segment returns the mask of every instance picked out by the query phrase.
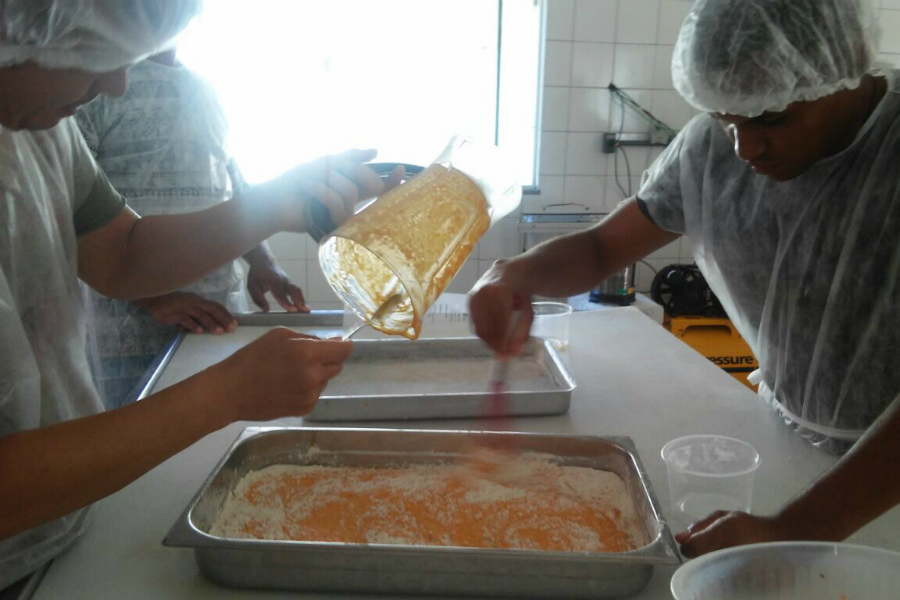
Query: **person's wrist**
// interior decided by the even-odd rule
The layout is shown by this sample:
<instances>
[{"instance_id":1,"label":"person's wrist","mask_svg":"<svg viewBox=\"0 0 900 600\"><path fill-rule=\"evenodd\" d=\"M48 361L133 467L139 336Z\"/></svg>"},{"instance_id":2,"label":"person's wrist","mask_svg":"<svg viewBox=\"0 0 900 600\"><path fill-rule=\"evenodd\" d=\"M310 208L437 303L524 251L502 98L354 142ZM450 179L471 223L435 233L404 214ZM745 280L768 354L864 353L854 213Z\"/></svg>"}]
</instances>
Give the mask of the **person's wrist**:
<instances>
[{"instance_id":1,"label":"person's wrist","mask_svg":"<svg viewBox=\"0 0 900 600\"><path fill-rule=\"evenodd\" d=\"M134 303L141 308L147 311L152 311L158 302L160 297L148 297L150 298L145 298L134 300Z\"/></svg>"},{"instance_id":2,"label":"person's wrist","mask_svg":"<svg viewBox=\"0 0 900 600\"><path fill-rule=\"evenodd\" d=\"M798 503L794 503L786 506L779 512L770 517L771 521L783 539L798 541L839 541L846 537L839 533L838 520L839 516L835 515L828 519L822 519L815 517L812 511Z\"/></svg>"},{"instance_id":3,"label":"person's wrist","mask_svg":"<svg viewBox=\"0 0 900 600\"><path fill-rule=\"evenodd\" d=\"M303 225L300 207L301 202L286 190L278 179L255 186L239 199L233 199L243 204L242 211L257 220L259 226L266 232L265 239L276 233L284 231L303 231Z\"/></svg>"},{"instance_id":4,"label":"person's wrist","mask_svg":"<svg viewBox=\"0 0 900 600\"><path fill-rule=\"evenodd\" d=\"M770 524L774 530L776 535L787 540L800 540L804 537L802 532L805 528L803 523L798 523L795 517L789 511L782 509L783 510L768 517Z\"/></svg>"},{"instance_id":5,"label":"person's wrist","mask_svg":"<svg viewBox=\"0 0 900 600\"><path fill-rule=\"evenodd\" d=\"M274 270L276 265L274 258L266 252L256 250L244 256L244 258L248 263L251 269Z\"/></svg>"},{"instance_id":6,"label":"person's wrist","mask_svg":"<svg viewBox=\"0 0 900 600\"><path fill-rule=\"evenodd\" d=\"M223 361L206 369L195 376L195 384L197 388L195 398L200 404L199 408L212 418L220 428L243 419L236 386L230 384L228 380L228 370Z\"/></svg>"},{"instance_id":7,"label":"person's wrist","mask_svg":"<svg viewBox=\"0 0 900 600\"><path fill-rule=\"evenodd\" d=\"M162 303L167 301L174 300L178 297L188 295L188 292L172 292L167 294L135 300L135 303L146 310L151 311L156 308Z\"/></svg>"},{"instance_id":8,"label":"person's wrist","mask_svg":"<svg viewBox=\"0 0 900 600\"><path fill-rule=\"evenodd\" d=\"M530 279L528 275L527 265L521 259L500 259L494 263L493 268L497 269L499 277L498 282L526 296L530 297L533 293L530 288Z\"/></svg>"}]
</instances>

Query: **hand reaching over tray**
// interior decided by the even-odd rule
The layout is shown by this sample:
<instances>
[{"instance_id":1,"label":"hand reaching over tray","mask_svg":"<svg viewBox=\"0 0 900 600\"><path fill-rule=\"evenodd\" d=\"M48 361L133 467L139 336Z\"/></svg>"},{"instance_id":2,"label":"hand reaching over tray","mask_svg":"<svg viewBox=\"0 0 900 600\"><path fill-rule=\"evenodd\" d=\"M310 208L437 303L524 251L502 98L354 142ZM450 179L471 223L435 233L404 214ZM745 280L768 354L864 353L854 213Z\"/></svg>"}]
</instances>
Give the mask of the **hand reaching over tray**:
<instances>
[{"instance_id":1,"label":"hand reaching over tray","mask_svg":"<svg viewBox=\"0 0 900 600\"><path fill-rule=\"evenodd\" d=\"M298 333L286 328L276 328L222 362L210 368L221 394L233 411L233 420L263 421L289 416L300 416L310 412L330 380L339 374L352 349L352 343L334 340L324 340Z\"/></svg>"},{"instance_id":2,"label":"hand reaching over tray","mask_svg":"<svg viewBox=\"0 0 900 600\"><path fill-rule=\"evenodd\" d=\"M469 307L472 320L476 333L501 358L518 355L527 341L534 316L532 311L530 293L515 282L506 277L505 268L507 261L500 260L476 283L469 295Z\"/></svg>"},{"instance_id":3,"label":"hand reaching over tray","mask_svg":"<svg viewBox=\"0 0 900 600\"><path fill-rule=\"evenodd\" d=\"M686 531L679 532L675 536L683 555L690 559L714 551L739 545L783 541L797 541L810 538L795 531L796 527L781 518L752 515L741 511L724 511L720 510L690 525ZM824 541L828 536L821 536Z\"/></svg>"},{"instance_id":4,"label":"hand reaching over tray","mask_svg":"<svg viewBox=\"0 0 900 600\"><path fill-rule=\"evenodd\" d=\"M15 508L0 512L0 541L70 513L115 492L167 458L214 431L238 420L261 421L306 414L313 408L325 387L341 370L353 347L349 342L316 339L284 328L276 328L220 363L131 405L99 414L0 437L0 463L10 466L0 470L0 505Z\"/></svg>"}]
</instances>

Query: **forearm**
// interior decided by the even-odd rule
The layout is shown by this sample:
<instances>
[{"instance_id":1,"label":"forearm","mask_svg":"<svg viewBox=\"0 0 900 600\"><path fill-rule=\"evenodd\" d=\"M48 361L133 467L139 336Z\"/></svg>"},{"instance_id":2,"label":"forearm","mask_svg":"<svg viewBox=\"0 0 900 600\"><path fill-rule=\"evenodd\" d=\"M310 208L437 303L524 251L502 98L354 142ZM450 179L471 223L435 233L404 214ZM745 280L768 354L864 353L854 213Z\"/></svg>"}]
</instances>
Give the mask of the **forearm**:
<instances>
[{"instance_id":1,"label":"forearm","mask_svg":"<svg viewBox=\"0 0 900 600\"><path fill-rule=\"evenodd\" d=\"M211 383L210 370L132 405L120 409L43 428L17 433L0 439L0 540L67 514L117 491L161 462L206 435L228 424L232 419Z\"/></svg>"},{"instance_id":2,"label":"forearm","mask_svg":"<svg viewBox=\"0 0 900 600\"><path fill-rule=\"evenodd\" d=\"M176 215L158 215L141 218L134 225L128 237L120 266L116 297L123 299L132 299L159 295L180 289L244 254L278 231L283 224L277 215L265 210L265 204L251 197L234 199L199 212Z\"/></svg>"},{"instance_id":3,"label":"forearm","mask_svg":"<svg viewBox=\"0 0 900 600\"><path fill-rule=\"evenodd\" d=\"M502 269L504 282L526 295L539 295L555 297L564 297L578 294L590 289L614 271L612 267L604 265L598 254L598 250L590 231L567 235L545 242L523 254L513 258L498 262L497 266Z\"/></svg>"},{"instance_id":4,"label":"forearm","mask_svg":"<svg viewBox=\"0 0 900 600\"><path fill-rule=\"evenodd\" d=\"M238 198L196 213L140 218L127 207L109 223L78 237L78 273L80 278L96 290L110 297L126 300L156 296L180 289L230 261L244 254L278 231L307 231L304 216L313 201L327 210L333 222L339 225L351 215L354 203L377 195L399 183L403 170L398 168L385 183L366 163L376 155L373 150L351 150L337 155L327 156L297 167L270 181L250 188Z\"/></svg>"},{"instance_id":5,"label":"forearm","mask_svg":"<svg viewBox=\"0 0 900 600\"><path fill-rule=\"evenodd\" d=\"M900 502L900 479L897 475L900 462L900 398L899 396L849 452L811 486L786 506L775 518L794 529L799 539L815 539L841 541Z\"/></svg>"},{"instance_id":6,"label":"forearm","mask_svg":"<svg viewBox=\"0 0 900 600\"><path fill-rule=\"evenodd\" d=\"M611 275L628 266L655 250L677 239L680 235L660 229L642 214L633 198L623 202L599 224L585 231L554 239L544 243L524 254L502 264L503 279L515 289L525 294L558 297L570 296L587 291Z\"/></svg>"}]
</instances>

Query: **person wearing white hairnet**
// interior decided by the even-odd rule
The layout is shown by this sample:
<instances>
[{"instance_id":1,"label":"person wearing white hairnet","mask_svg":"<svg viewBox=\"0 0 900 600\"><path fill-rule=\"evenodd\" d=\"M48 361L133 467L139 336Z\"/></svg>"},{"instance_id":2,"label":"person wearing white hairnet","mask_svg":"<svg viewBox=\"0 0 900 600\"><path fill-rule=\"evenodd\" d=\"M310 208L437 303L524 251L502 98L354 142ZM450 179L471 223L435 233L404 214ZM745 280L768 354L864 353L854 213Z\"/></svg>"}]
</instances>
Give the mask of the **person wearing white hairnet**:
<instances>
[{"instance_id":1,"label":"person wearing white hairnet","mask_svg":"<svg viewBox=\"0 0 900 600\"><path fill-rule=\"evenodd\" d=\"M521 256L496 263L474 287L469 301L477 333L500 353L515 353L525 340L532 319L526 317L508 343L504 334L512 311L519 308L530 318L530 295L562 296L584 292L606 277L685 234L690 238L701 271L759 360L760 392L793 430L823 450L847 454L799 496L769 517L718 511L676 536L685 555L692 556L732 545L773 540L840 540L900 502L900 400L900 371L895 364L900 346L900 155L900 83L893 71L879 71L873 63L876 29L872 8L862 0L697 0L683 24L674 52L672 71L677 90L702 113L692 120L645 174L640 191L591 230L550 241Z\"/></svg>"},{"instance_id":2,"label":"person wearing white hairnet","mask_svg":"<svg viewBox=\"0 0 900 600\"><path fill-rule=\"evenodd\" d=\"M75 118L97 162L115 189L125 197L129 207L143 216L189 212L207 208L244 192L246 185L236 163L226 150L227 123L214 91L206 82L178 61L174 47L139 63L128 70L129 86L122 98L101 96L81 108ZM95 380L107 407L121 406L166 342L179 329L217 334L233 331L237 324L233 314L248 311L240 261L232 261L183 289L166 295L129 302L112 299L93 291L87 293L95 325L89 333ZM302 292L278 266L264 242L243 255L249 266L247 289L258 307L268 311L267 291L288 312L308 312Z\"/></svg>"},{"instance_id":3,"label":"person wearing white hairnet","mask_svg":"<svg viewBox=\"0 0 900 600\"><path fill-rule=\"evenodd\" d=\"M104 295L125 300L161 295L180 288L242 255L278 230L307 231L315 224L303 214L324 211L338 224L347 217L356 201L380 192L403 176L398 170L386 184L366 163L375 152L355 150L300 166L231 200L199 212L141 218L128 207L96 165L73 119L66 118L98 94L121 96L126 88L126 67L160 51L199 9L192 0L0 0L0 346L4 355L0 363L0 590L29 573L72 544L86 530L93 502L117 490L207 434L237 420L266 420L308 412L351 351L350 343L313 339L285 329L275 329L218 365L135 404L105 413L91 378L85 354L85 329L78 277Z\"/></svg>"}]
</instances>

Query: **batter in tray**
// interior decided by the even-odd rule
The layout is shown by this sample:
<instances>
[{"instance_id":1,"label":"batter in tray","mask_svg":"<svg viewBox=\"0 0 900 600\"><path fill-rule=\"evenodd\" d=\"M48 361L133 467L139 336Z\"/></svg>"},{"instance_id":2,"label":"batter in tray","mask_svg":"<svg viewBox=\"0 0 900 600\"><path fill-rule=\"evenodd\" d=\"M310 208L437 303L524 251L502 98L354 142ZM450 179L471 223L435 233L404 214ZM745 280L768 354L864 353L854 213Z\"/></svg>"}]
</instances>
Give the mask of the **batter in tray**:
<instances>
[{"instance_id":1,"label":"batter in tray","mask_svg":"<svg viewBox=\"0 0 900 600\"><path fill-rule=\"evenodd\" d=\"M507 477L474 477L456 464L375 468L279 465L248 473L239 482L214 521L209 533L219 537L390 544L436 545L488 548L509 548L583 552L624 552L645 546L647 540L624 482L616 474L583 467L560 466L546 460L525 456L506 468Z\"/></svg>"}]
</instances>

